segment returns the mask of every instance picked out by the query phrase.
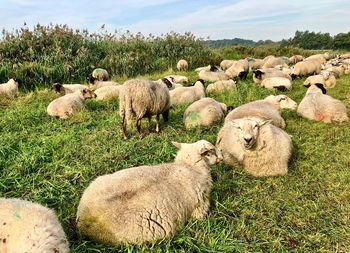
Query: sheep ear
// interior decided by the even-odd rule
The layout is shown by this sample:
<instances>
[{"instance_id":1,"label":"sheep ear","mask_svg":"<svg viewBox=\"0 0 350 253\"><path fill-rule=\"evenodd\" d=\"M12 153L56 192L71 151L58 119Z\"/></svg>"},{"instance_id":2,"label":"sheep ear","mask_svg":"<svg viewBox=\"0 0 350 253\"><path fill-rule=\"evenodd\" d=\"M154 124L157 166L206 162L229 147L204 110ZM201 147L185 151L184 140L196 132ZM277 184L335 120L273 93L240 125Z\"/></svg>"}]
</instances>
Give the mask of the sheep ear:
<instances>
[{"instance_id":1,"label":"sheep ear","mask_svg":"<svg viewBox=\"0 0 350 253\"><path fill-rule=\"evenodd\" d=\"M259 121L259 123L258 123L260 127L268 123L272 123L272 120L261 120L263 121Z\"/></svg>"},{"instance_id":2,"label":"sheep ear","mask_svg":"<svg viewBox=\"0 0 350 253\"><path fill-rule=\"evenodd\" d=\"M83 89L82 91L85 95L88 91L87 89Z\"/></svg>"},{"instance_id":3,"label":"sheep ear","mask_svg":"<svg viewBox=\"0 0 350 253\"><path fill-rule=\"evenodd\" d=\"M307 88L308 88L312 85L309 84L307 85L302 85Z\"/></svg>"},{"instance_id":4,"label":"sheep ear","mask_svg":"<svg viewBox=\"0 0 350 253\"><path fill-rule=\"evenodd\" d=\"M168 89L172 88L172 83L166 78L165 78L160 79L164 82L162 83L165 83L168 88Z\"/></svg>"},{"instance_id":5,"label":"sheep ear","mask_svg":"<svg viewBox=\"0 0 350 253\"><path fill-rule=\"evenodd\" d=\"M206 154L209 150L210 152L210 148L206 147L208 146L204 144L204 145L201 146L199 150L199 152L201 155Z\"/></svg>"},{"instance_id":6,"label":"sheep ear","mask_svg":"<svg viewBox=\"0 0 350 253\"><path fill-rule=\"evenodd\" d=\"M327 94L327 90L324 88L323 84L319 83L314 84L320 89L321 89L323 94Z\"/></svg>"},{"instance_id":7,"label":"sheep ear","mask_svg":"<svg viewBox=\"0 0 350 253\"><path fill-rule=\"evenodd\" d=\"M170 142L179 150L181 149L181 143L179 143L174 141Z\"/></svg>"}]
</instances>

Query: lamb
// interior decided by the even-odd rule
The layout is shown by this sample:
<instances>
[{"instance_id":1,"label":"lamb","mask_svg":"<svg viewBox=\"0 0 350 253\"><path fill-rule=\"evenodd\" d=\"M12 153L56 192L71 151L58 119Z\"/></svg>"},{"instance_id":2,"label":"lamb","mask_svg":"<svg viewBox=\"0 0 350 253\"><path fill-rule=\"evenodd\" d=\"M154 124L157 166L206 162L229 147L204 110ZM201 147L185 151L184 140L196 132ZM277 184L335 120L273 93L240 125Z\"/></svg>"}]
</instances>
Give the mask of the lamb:
<instances>
[{"instance_id":1,"label":"lamb","mask_svg":"<svg viewBox=\"0 0 350 253\"><path fill-rule=\"evenodd\" d=\"M309 87L314 84L316 84L318 83L323 85L326 89L333 88L335 87L336 83L336 79L334 75L331 72L327 71L323 71L322 73L318 75L310 76L304 81L303 85L307 87Z\"/></svg>"},{"instance_id":2,"label":"lamb","mask_svg":"<svg viewBox=\"0 0 350 253\"><path fill-rule=\"evenodd\" d=\"M264 79L272 77L284 77L290 79L292 78L287 74L280 70L273 68L268 68L266 69L258 69L253 71L253 81L258 84L262 82Z\"/></svg>"},{"instance_id":3,"label":"lamb","mask_svg":"<svg viewBox=\"0 0 350 253\"><path fill-rule=\"evenodd\" d=\"M202 79L205 81L215 82L218 81L222 80L226 80L230 79L229 75L228 75L223 71L219 70L213 71L211 71L216 69L215 68L211 68L211 70L206 70L206 69L201 70L198 74L200 79Z\"/></svg>"},{"instance_id":4,"label":"lamb","mask_svg":"<svg viewBox=\"0 0 350 253\"><path fill-rule=\"evenodd\" d=\"M83 101L87 99L94 98L96 98L96 94L92 92L92 91L88 89L83 89L85 90L78 90L74 93L71 93L58 98L52 101L47 108L47 112L49 116L57 117L62 119L66 119L70 117L77 112L84 108L84 106Z\"/></svg>"},{"instance_id":5,"label":"lamb","mask_svg":"<svg viewBox=\"0 0 350 253\"><path fill-rule=\"evenodd\" d=\"M176 105L189 103L193 103L193 102L205 97L205 94L204 81L200 79L195 82L193 86L189 87L180 87L170 91L170 100L172 105Z\"/></svg>"},{"instance_id":6,"label":"lamb","mask_svg":"<svg viewBox=\"0 0 350 253\"><path fill-rule=\"evenodd\" d=\"M115 85L111 86L105 86L97 89L93 92L96 94L96 100L107 100L115 98L119 98L119 94L121 86L122 85Z\"/></svg>"},{"instance_id":7,"label":"lamb","mask_svg":"<svg viewBox=\"0 0 350 253\"><path fill-rule=\"evenodd\" d=\"M249 64L247 59L243 59L241 60L235 61L230 68L228 68L225 72L230 78L239 77L241 80L246 79L247 76L249 72Z\"/></svg>"},{"instance_id":8,"label":"lamb","mask_svg":"<svg viewBox=\"0 0 350 253\"><path fill-rule=\"evenodd\" d=\"M272 68L276 66L277 65L281 65L285 67L289 67L288 66L285 62L285 60L281 57L271 57L267 59L262 67L264 69L268 68Z\"/></svg>"},{"instance_id":9,"label":"lamb","mask_svg":"<svg viewBox=\"0 0 350 253\"><path fill-rule=\"evenodd\" d=\"M295 64L304 60L304 57L301 55L294 55L290 57L289 60L289 61L291 64Z\"/></svg>"},{"instance_id":10,"label":"lamb","mask_svg":"<svg viewBox=\"0 0 350 253\"><path fill-rule=\"evenodd\" d=\"M293 68L291 76L293 80L297 78L298 77L311 75L316 74L320 74L321 70L321 65L322 65L319 61L315 60L305 60L301 62L298 62Z\"/></svg>"},{"instance_id":11,"label":"lamb","mask_svg":"<svg viewBox=\"0 0 350 253\"><path fill-rule=\"evenodd\" d=\"M189 106L184 113L183 118L184 124L187 129L198 126L210 126L214 124L222 119L226 113L228 109L226 105L222 103L220 103L215 100L211 98L203 98L197 101L196 101Z\"/></svg>"},{"instance_id":12,"label":"lamb","mask_svg":"<svg viewBox=\"0 0 350 253\"><path fill-rule=\"evenodd\" d=\"M315 85L311 85L308 89L304 97L298 106L297 113L301 116L307 119L317 121L321 121L327 123L338 123L347 122L348 120L347 112L346 107L341 101L337 100L326 94L326 90L321 83Z\"/></svg>"},{"instance_id":13,"label":"lamb","mask_svg":"<svg viewBox=\"0 0 350 253\"><path fill-rule=\"evenodd\" d=\"M177 69L180 71L186 71L188 68L188 62L186 60L182 59L178 61L177 65Z\"/></svg>"},{"instance_id":14,"label":"lamb","mask_svg":"<svg viewBox=\"0 0 350 253\"><path fill-rule=\"evenodd\" d=\"M173 163L168 163L159 165L135 167L121 170L114 173L98 177L88 187L84 192L79 204L77 214L77 226L80 232L94 240L104 243L115 245L128 243L141 244L171 237L191 218L202 219L207 215L210 205L209 200L212 183L210 172L210 166L221 161L222 157L219 151L210 143L204 140L189 144L172 142L179 150Z\"/></svg>"},{"instance_id":15,"label":"lamb","mask_svg":"<svg viewBox=\"0 0 350 253\"><path fill-rule=\"evenodd\" d=\"M53 211L41 205L28 201L17 199L10 199L0 198L0 252L5 253L22 253L26 252L31 253L51 253L55 252L64 253L69 253L69 245L62 227Z\"/></svg>"},{"instance_id":16,"label":"lamb","mask_svg":"<svg viewBox=\"0 0 350 253\"><path fill-rule=\"evenodd\" d=\"M283 77L270 77L272 78L267 78L262 81L260 85L265 88L270 89L275 89L281 91L286 91L291 89L292 87L292 83L290 79Z\"/></svg>"},{"instance_id":17,"label":"lamb","mask_svg":"<svg viewBox=\"0 0 350 253\"><path fill-rule=\"evenodd\" d=\"M168 78L166 79L170 78L172 82L182 84L187 84L188 82L188 78L186 76L176 75L169 75L163 78Z\"/></svg>"},{"instance_id":18,"label":"lamb","mask_svg":"<svg viewBox=\"0 0 350 253\"><path fill-rule=\"evenodd\" d=\"M233 90L236 89L236 82L230 79L230 80L217 81L214 83L209 84L206 89L206 92L209 93L221 93L227 91Z\"/></svg>"},{"instance_id":19,"label":"lamb","mask_svg":"<svg viewBox=\"0 0 350 253\"><path fill-rule=\"evenodd\" d=\"M225 164L234 167L241 167L250 174L257 177L285 175L288 171L288 162L291 156L293 146L292 145L291 137L281 129L269 123L269 121L254 117L248 117L246 118L236 119L223 126L218 135L216 144L217 148L221 151Z\"/></svg>"},{"instance_id":20,"label":"lamb","mask_svg":"<svg viewBox=\"0 0 350 253\"><path fill-rule=\"evenodd\" d=\"M0 84L0 96L3 96L8 97L13 99L14 98L17 96L18 96L18 83L15 79L11 79L6 83L4 83Z\"/></svg>"},{"instance_id":21,"label":"lamb","mask_svg":"<svg viewBox=\"0 0 350 253\"><path fill-rule=\"evenodd\" d=\"M95 90L102 87L109 86L113 86L120 85L120 84L114 81L102 81L95 79L97 78L91 77L88 79L89 85L91 90Z\"/></svg>"},{"instance_id":22,"label":"lamb","mask_svg":"<svg viewBox=\"0 0 350 253\"><path fill-rule=\"evenodd\" d=\"M109 75L107 71L107 70L101 68L97 68L93 70L91 77L92 77L99 81L107 81L109 79Z\"/></svg>"},{"instance_id":23,"label":"lamb","mask_svg":"<svg viewBox=\"0 0 350 253\"><path fill-rule=\"evenodd\" d=\"M222 62L221 60L220 67L222 70L226 70L232 66L236 61L234 60L223 60Z\"/></svg>"},{"instance_id":24,"label":"lamb","mask_svg":"<svg viewBox=\"0 0 350 253\"><path fill-rule=\"evenodd\" d=\"M133 115L136 119L136 126L140 135L141 133L141 122L142 118L147 117L150 122L153 115L156 115L156 132L159 133L160 129L159 119L161 114L162 114L164 121L167 122L169 117L170 99L169 89L173 89L172 83L165 79L161 79L160 81L138 80L134 79L125 82L120 90L119 99L119 109L122 120L122 126L124 139L129 138L126 127L131 121Z\"/></svg>"},{"instance_id":25,"label":"lamb","mask_svg":"<svg viewBox=\"0 0 350 253\"><path fill-rule=\"evenodd\" d=\"M233 120L242 118L247 117L258 117L265 120L271 120L271 123L276 126L281 128L285 128L286 124L284 120L281 116L280 111L283 109L287 109L296 110L297 106L297 103L285 95L279 95L275 96L271 95L264 99L251 102L240 106L231 111L225 118L225 124Z\"/></svg>"},{"instance_id":26,"label":"lamb","mask_svg":"<svg viewBox=\"0 0 350 253\"><path fill-rule=\"evenodd\" d=\"M80 84L66 84L54 83L52 87L52 90L63 95L76 92L76 91L81 90L88 89L88 86Z\"/></svg>"}]
</instances>

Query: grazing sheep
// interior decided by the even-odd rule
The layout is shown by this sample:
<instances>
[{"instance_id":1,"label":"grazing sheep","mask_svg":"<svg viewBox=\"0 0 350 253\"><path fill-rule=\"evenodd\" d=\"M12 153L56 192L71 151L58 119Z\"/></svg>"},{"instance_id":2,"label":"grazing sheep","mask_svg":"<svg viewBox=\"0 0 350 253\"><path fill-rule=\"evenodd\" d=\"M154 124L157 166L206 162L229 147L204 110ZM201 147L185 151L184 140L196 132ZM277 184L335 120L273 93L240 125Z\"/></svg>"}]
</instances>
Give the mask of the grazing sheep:
<instances>
[{"instance_id":1,"label":"grazing sheep","mask_svg":"<svg viewBox=\"0 0 350 253\"><path fill-rule=\"evenodd\" d=\"M93 92L96 94L96 100L107 100L120 97L119 96L119 92L120 92L121 85L115 85L111 86L105 86L97 89Z\"/></svg>"},{"instance_id":2,"label":"grazing sheep","mask_svg":"<svg viewBox=\"0 0 350 253\"><path fill-rule=\"evenodd\" d=\"M91 90L95 90L99 88L107 86L120 85L120 84L114 81L100 81L92 77L91 77L88 79L89 83L89 87Z\"/></svg>"},{"instance_id":3,"label":"grazing sheep","mask_svg":"<svg viewBox=\"0 0 350 253\"><path fill-rule=\"evenodd\" d=\"M230 79L230 80L217 81L214 83L209 84L206 89L206 92L209 93L221 93L226 91L230 91L231 90L236 89L236 82Z\"/></svg>"},{"instance_id":4,"label":"grazing sheep","mask_svg":"<svg viewBox=\"0 0 350 253\"><path fill-rule=\"evenodd\" d=\"M205 97L205 94L204 81L200 79L195 82L193 86L189 87L180 87L170 91L170 100L172 105L177 105L181 104L192 103L195 101Z\"/></svg>"},{"instance_id":5,"label":"grazing sheep","mask_svg":"<svg viewBox=\"0 0 350 253\"><path fill-rule=\"evenodd\" d=\"M100 81L107 81L109 79L109 75L107 71L107 70L101 68L97 68L95 69L94 69L91 76L97 80Z\"/></svg>"},{"instance_id":6,"label":"grazing sheep","mask_svg":"<svg viewBox=\"0 0 350 253\"><path fill-rule=\"evenodd\" d=\"M186 71L188 68L188 62L186 60L182 59L178 61L177 65L177 69L180 71Z\"/></svg>"},{"instance_id":7,"label":"grazing sheep","mask_svg":"<svg viewBox=\"0 0 350 253\"><path fill-rule=\"evenodd\" d=\"M47 108L47 114L54 117L58 117L62 119L66 119L70 117L77 112L84 108L84 106L83 101L87 99L94 98L96 98L96 94L94 94L91 90L87 89L83 89L85 90L79 90L74 93L71 93L58 98L52 101Z\"/></svg>"},{"instance_id":8,"label":"grazing sheep","mask_svg":"<svg viewBox=\"0 0 350 253\"><path fill-rule=\"evenodd\" d=\"M76 91L81 90L88 89L88 86L80 84L66 84L54 83L52 87L52 90L63 95L76 92Z\"/></svg>"},{"instance_id":9,"label":"grazing sheep","mask_svg":"<svg viewBox=\"0 0 350 253\"><path fill-rule=\"evenodd\" d=\"M182 84L187 84L188 82L188 78L186 76L176 75L169 75L164 78L170 78L172 82Z\"/></svg>"},{"instance_id":10,"label":"grazing sheep","mask_svg":"<svg viewBox=\"0 0 350 253\"><path fill-rule=\"evenodd\" d=\"M172 142L179 150L173 163L150 166L143 166L125 169L99 177L92 182L84 192L79 204L77 214L77 226L81 233L97 241L109 244L116 245L127 243L134 243L139 244L171 237L191 218L202 219L207 215L210 205L209 200L212 183L210 172L210 166L221 161L222 156L215 146L204 140L189 144Z\"/></svg>"},{"instance_id":11,"label":"grazing sheep","mask_svg":"<svg viewBox=\"0 0 350 253\"><path fill-rule=\"evenodd\" d=\"M212 68L209 70L205 69L201 70L198 74L200 79L202 79L205 81L215 82L218 81L223 80L227 80L231 78L223 71ZM216 71L213 71L214 70Z\"/></svg>"},{"instance_id":12,"label":"grazing sheep","mask_svg":"<svg viewBox=\"0 0 350 253\"><path fill-rule=\"evenodd\" d=\"M52 253L56 252L63 253L69 253L69 245L62 227L53 211L41 205L28 201L17 199L10 199L0 198L0 253Z\"/></svg>"},{"instance_id":13,"label":"grazing sheep","mask_svg":"<svg viewBox=\"0 0 350 253\"><path fill-rule=\"evenodd\" d=\"M326 90L321 83L315 85L311 85L308 89L304 97L298 106L297 113L301 116L307 119L317 121L321 121L327 123L340 123L348 121L346 106L340 101L326 94Z\"/></svg>"},{"instance_id":14,"label":"grazing sheep","mask_svg":"<svg viewBox=\"0 0 350 253\"><path fill-rule=\"evenodd\" d=\"M0 84L0 96L5 96L11 98L16 98L14 97L18 96L18 81L17 83L14 79L10 79L7 83L4 83Z\"/></svg>"},{"instance_id":15,"label":"grazing sheep","mask_svg":"<svg viewBox=\"0 0 350 253\"><path fill-rule=\"evenodd\" d=\"M292 83L290 79L283 77L270 77L272 78L267 78L262 81L260 85L265 88L273 90L274 89L278 90L279 91L286 91L291 89L292 87Z\"/></svg>"},{"instance_id":16,"label":"grazing sheep","mask_svg":"<svg viewBox=\"0 0 350 253\"><path fill-rule=\"evenodd\" d=\"M273 68L277 65L281 65L285 67L289 67L288 66L285 61L286 60L281 57L271 57L267 59L262 67L264 69L269 68Z\"/></svg>"},{"instance_id":17,"label":"grazing sheep","mask_svg":"<svg viewBox=\"0 0 350 253\"><path fill-rule=\"evenodd\" d=\"M264 60L261 59L247 58L249 65L250 70L252 70L252 71L257 69L262 68L262 67L264 64L265 63Z\"/></svg>"},{"instance_id":18,"label":"grazing sheep","mask_svg":"<svg viewBox=\"0 0 350 253\"><path fill-rule=\"evenodd\" d=\"M258 117L265 120L271 120L273 125L281 128L285 128L286 124L284 120L281 116L280 111L283 109L287 109L296 110L297 106L297 103L285 95L279 95L275 96L271 95L264 99L251 102L240 106L234 109L226 116L225 120L225 124L233 120L246 117Z\"/></svg>"},{"instance_id":19,"label":"grazing sheep","mask_svg":"<svg viewBox=\"0 0 350 253\"><path fill-rule=\"evenodd\" d=\"M293 80L297 78L298 77L307 76L316 74L320 74L321 70L321 65L322 65L319 61L315 60L304 60L304 61L296 63L296 64L292 70L291 76Z\"/></svg>"},{"instance_id":20,"label":"grazing sheep","mask_svg":"<svg viewBox=\"0 0 350 253\"><path fill-rule=\"evenodd\" d=\"M211 98L203 98L197 101L196 101L189 106L184 113L183 118L184 124L187 129L192 127L201 126L210 126L221 120L225 115L227 111L227 107L225 104L217 102L217 101Z\"/></svg>"},{"instance_id":21,"label":"grazing sheep","mask_svg":"<svg viewBox=\"0 0 350 253\"><path fill-rule=\"evenodd\" d=\"M246 79L247 76L249 72L249 64L247 59L243 59L234 62L231 67L228 68L225 72L230 78L239 77L241 80Z\"/></svg>"},{"instance_id":22,"label":"grazing sheep","mask_svg":"<svg viewBox=\"0 0 350 253\"><path fill-rule=\"evenodd\" d=\"M288 162L291 156L292 150L292 144L291 137L281 129L269 123L269 121L254 117L248 117L246 118L236 119L223 126L218 135L216 144L217 148L221 151L225 164L234 167L241 167L250 174L257 177L266 176L275 176L288 174Z\"/></svg>"},{"instance_id":23,"label":"grazing sheep","mask_svg":"<svg viewBox=\"0 0 350 253\"><path fill-rule=\"evenodd\" d=\"M165 122L167 122L169 117L170 101L169 89L173 88L172 83L167 79L164 78L158 81L140 80L130 80L125 82L120 90L119 99L119 105L120 115L122 119L122 126L124 139L128 139L128 135L126 127L131 121L132 117L135 116L136 120L136 127L140 135L141 133L141 122L142 118L147 117L150 122L153 115L156 115L156 132L160 133L160 125L159 120L161 113Z\"/></svg>"},{"instance_id":24,"label":"grazing sheep","mask_svg":"<svg viewBox=\"0 0 350 253\"><path fill-rule=\"evenodd\" d=\"M310 85L316 84L318 83L323 85L326 89L333 88L335 87L336 83L336 79L332 72L326 71L324 71L320 73L322 74L311 76L310 76L304 81L303 85L307 87L312 86Z\"/></svg>"},{"instance_id":25,"label":"grazing sheep","mask_svg":"<svg viewBox=\"0 0 350 253\"><path fill-rule=\"evenodd\" d=\"M281 70L273 68L268 68L266 69L258 69L253 71L253 81L258 84L260 84L264 79L274 77L284 77L290 79L292 78L287 74L285 73Z\"/></svg>"},{"instance_id":26,"label":"grazing sheep","mask_svg":"<svg viewBox=\"0 0 350 253\"><path fill-rule=\"evenodd\" d=\"M222 70L226 70L232 66L236 61L234 60L224 60L220 63L220 67Z\"/></svg>"},{"instance_id":27,"label":"grazing sheep","mask_svg":"<svg viewBox=\"0 0 350 253\"><path fill-rule=\"evenodd\" d=\"M292 64L295 64L304 60L304 57L301 55L293 55L293 56L289 58L289 62Z\"/></svg>"}]
</instances>

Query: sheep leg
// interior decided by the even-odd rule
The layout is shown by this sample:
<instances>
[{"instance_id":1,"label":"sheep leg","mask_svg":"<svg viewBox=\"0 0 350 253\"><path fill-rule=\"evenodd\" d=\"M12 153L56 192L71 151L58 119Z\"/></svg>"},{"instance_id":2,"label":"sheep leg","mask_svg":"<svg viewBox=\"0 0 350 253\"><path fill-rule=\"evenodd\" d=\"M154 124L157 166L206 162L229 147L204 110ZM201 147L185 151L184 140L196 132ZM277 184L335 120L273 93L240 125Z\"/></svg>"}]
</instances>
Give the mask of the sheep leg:
<instances>
[{"instance_id":1,"label":"sheep leg","mask_svg":"<svg viewBox=\"0 0 350 253\"><path fill-rule=\"evenodd\" d=\"M164 122L168 122L169 120L169 110L166 111L162 113L164 114L162 114Z\"/></svg>"},{"instance_id":2,"label":"sheep leg","mask_svg":"<svg viewBox=\"0 0 350 253\"><path fill-rule=\"evenodd\" d=\"M158 113L156 116L156 133L160 133L160 116Z\"/></svg>"},{"instance_id":3,"label":"sheep leg","mask_svg":"<svg viewBox=\"0 0 350 253\"><path fill-rule=\"evenodd\" d=\"M125 115L123 115L122 120L122 122L123 136L125 140L128 139L128 136L126 124L126 120Z\"/></svg>"},{"instance_id":4,"label":"sheep leg","mask_svg":"<svg viewBox=\"0 0 350 253\"><path fill-rule=\"evenodd\" d=\"M209 198L205 197L204 198L193 211L191 215L191 217L197 219L201 219L205 218L208 212L210 204L209 202Z\"/></svg>"},{"instance_id":5,"label":"sheep leg","mask_svg":"<svg viewBox=\"0 0 350 253\"><path fill-rule=\"evenodd\" d=\"M137 130L140 135L141 133L141 119L137 119L136 124Z\"/></svg>"}]
</instances>

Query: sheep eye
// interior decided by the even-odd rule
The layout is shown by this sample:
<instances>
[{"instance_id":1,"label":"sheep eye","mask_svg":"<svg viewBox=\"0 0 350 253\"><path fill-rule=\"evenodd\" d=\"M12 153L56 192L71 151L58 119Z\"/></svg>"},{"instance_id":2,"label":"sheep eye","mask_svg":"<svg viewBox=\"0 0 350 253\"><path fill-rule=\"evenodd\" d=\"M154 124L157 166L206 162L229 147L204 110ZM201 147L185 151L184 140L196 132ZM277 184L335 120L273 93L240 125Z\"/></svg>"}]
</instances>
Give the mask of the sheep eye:
<instances>
[{"instance_id":1,"label":"sheep eye","mask_svg":"<svg viewBox=\"0 0 350 253\"><path fill-rule=\"evenodd\" d=\"M255 124L254 128L258 128L260 126L256 125Z\"/></svg>"}]
</instances>

